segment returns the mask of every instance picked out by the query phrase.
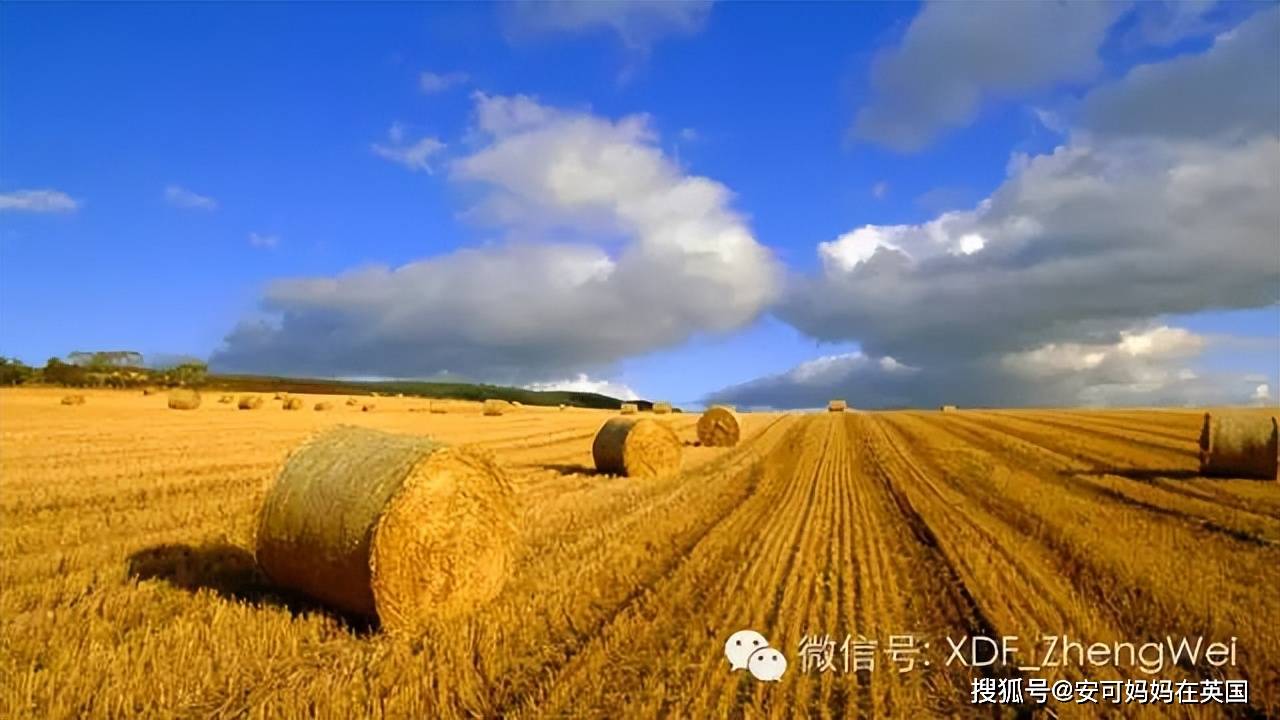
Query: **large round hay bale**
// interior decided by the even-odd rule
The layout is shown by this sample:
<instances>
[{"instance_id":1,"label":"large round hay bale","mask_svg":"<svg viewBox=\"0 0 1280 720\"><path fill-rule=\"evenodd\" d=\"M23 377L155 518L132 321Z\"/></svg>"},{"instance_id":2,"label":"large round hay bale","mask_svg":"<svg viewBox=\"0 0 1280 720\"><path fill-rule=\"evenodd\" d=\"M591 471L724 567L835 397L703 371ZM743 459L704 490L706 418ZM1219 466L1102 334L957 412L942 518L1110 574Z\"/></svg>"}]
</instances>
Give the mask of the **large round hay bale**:
<instances>
[{"instance_id":1,"label":"large round hay bale","mask_svg":"<svg viewBox=\"0 0 1280 720\"><path fill-rule=\"evenodd\" d=\"M940 412L945 413L954 413L958 412L957 406L953 405L944 405L940 407Z\"/></svg>"},{"instance_id":2,"label":"large round hay bale","mask_svg":"<svg viewBox=\"0 0 1280 720\"><path fill-rule=\"evenodd\" d=\"M241 410L255 410L261 407L263 403L263 399L261 397L254 395L246 395L239 398L238 407Z\"/></svg>"},{"instance_id":3,"label":"large round hay bale","mask_svg":"<svg viewBox=\"0 0 1280 720\"><path fill-rule=\"evenodd\" d=\"M198 391L188 388L176 388L171 390L168 396L168 406L170 409L185 410L193 410L199 408L201 401L201 397Z\"/></svg>"},{"instance_id":4,"label":"large round hay bale","mask_svg":"<svg viewBox=\"0 0 1280 720\"><path fill-rule=\"evenodd\" d=\"M501 416L505 412L507 405L505 401L493 399L484 400L482 411L484 416Z\"/></svg>"},{"instance_id":5,"label":"large round hay bale","mask_svg":"<svg viewBox=\"0 0 1280 720\"><path fill-rule=\"evenodd\" d=\"M620 409L620 414L625 415L630 415L638 413L638 404L634 403L622 403Z\"/></svg>"},{"instance_id":6,"label":"large round hay bale","mask_svg":"<svg viewBox=\"0 0 1280 720\"><path fill-rule=\"evenodd\" d=\"M845 400L841 399L834 399L829 401L827 408L829 412L844 412L847 408L847 404Z\"/></svg>"},{"instance_id":7,"label":"large round hay bale","mask_svg":"<svg viewBox=\"0 0 1280 720\"><path fill-rule=\"evenodd\" d=\"M459 616L497 595L508 577L516 536L515 514L510 484L488 454L464 448L453 448L425 437L397 435L342 425L307 441L290 456L263 504L258 521L255 556L262 570L277 585L301 592L345 613L380 620L385 629L411 628L422 618Z\"/></svg>"},{"instance_id":8,"label":"large round hay bale","mask_svg":"<svg viewBox=\"0 0 1280 720\"><path fill-rule=\"evenodd\" d=\"M670 414L672 411L672 406L670 402L661 401L653 403L653 412L656 414Z\"/></svg>"},{"instance_id":9,"label":"large round hay bale","mask_svg":"<svg viewBox=\"0 0 1280 720\"><path fill-rule=\"evenodd\" d=\"M333 403L325 401L317 402L313 409L316 411L327 411L333 409Z\"/></svg>"},{"instance_id":10,"label":"large round hay bale","mask_svg":"<svg viewBox=\"0 0 1280 720\"><path fill-rule=\"evenodd\" d=\"M1200 474L1208 476L1244 477L1272 480L1277 479L1280 462L1280 435L1277 418L1253 413L1236 412L1232 413L1205 413L1200 438Z\"/></svg>"},{"instance_id":11,"label":"large round hay bale","mask_svg":"<svg viewBox=\"0 0 1280 720\"><path fill-rule=\"evenodd\" d=\"M626 418L616 417L607 421L596 434L592 448L593 458L598 472L636 477L653 477L676 472L680 469L683 448L680 439L667 424L649 419Z\"/></svg>"},{"instance_id":12,"label":"large round hay bale","mask_svg":"<svg viewBox=\"0 0 1280 720\"><path fill-rule=\"evenodd\" d=\"M70 394L62 397L61 402L62 405L81 405L85 404L86 399L84 395L80 394Z\"/></svg>"},{"instance_id":13,"label":"large round hay bale","mask_svg":"<svg viewBox=\"0 0 1280 720\"><path fill-rule=\"evenodd\" d=\"M282 409L287 411L300 410L304 409L305 404L302 398L294 397L291 396L284 398L282 405Z\"/></svg>"},{"instance_id":14,"label":"large round hay bale","mask_svg":"<svg viewBox=\"0 0 1280 720\"><path fill-rule=\"evenodd\" d=\"M740 424L736 413L727 407L717 405L707 409L700 417L697 424L697 433L700 444L704 446L719 447L731 447L737 444L740 438Z\"/></svg>"}]
</instances>

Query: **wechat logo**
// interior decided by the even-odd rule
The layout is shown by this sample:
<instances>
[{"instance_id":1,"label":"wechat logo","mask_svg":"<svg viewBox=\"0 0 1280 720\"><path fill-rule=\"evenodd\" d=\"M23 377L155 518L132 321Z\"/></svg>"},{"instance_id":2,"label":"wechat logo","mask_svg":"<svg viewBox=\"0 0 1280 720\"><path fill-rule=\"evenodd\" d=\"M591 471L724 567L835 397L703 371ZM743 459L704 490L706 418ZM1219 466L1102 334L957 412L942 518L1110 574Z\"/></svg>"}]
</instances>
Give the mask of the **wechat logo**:
<instances>
[{"instance_id":1,"label":"wechat logo","mask_svg":"<svg viewBox=\"0 0 1280 720\"><path fill-rule=\"evenodd\" d=\"M787 670L787 661L784 654L776 648L771 647L763 635L753 630L740 630L729 637L724 646L725 655L733 671L747 669L756 680L767 682L778 682Z\"/></svg>"}]
</instances>

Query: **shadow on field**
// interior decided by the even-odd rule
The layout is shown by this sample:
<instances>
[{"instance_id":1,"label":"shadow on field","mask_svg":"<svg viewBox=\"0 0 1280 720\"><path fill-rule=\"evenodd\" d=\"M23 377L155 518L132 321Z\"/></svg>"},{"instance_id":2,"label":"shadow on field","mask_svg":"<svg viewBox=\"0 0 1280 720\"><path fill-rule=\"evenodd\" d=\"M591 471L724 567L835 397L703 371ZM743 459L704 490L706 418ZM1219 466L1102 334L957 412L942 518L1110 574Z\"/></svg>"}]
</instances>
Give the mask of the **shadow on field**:
<instances>
[{"instance_id":1,"label":"shadow on field","mask_svg":"<svg viewBox=\"0 0 1280 720\"><path fill-rule=\"evenodd\" d=\"M1099 477L1111 475L1135 480L1148 481L1159 479L1188 480L1201 477L1196 470L1176 469L1157 469L1113 467L1103 467L1087 471L1061 471L1059 475L1068 476L1080 476Z\"/></svg>"},{"instance_id":2,"label":"shadow on field","mask_svg":"<svg viewBox=\"0 0 1280 720\"><path fill-rule=\"evenodd\" d=\"M543 469L553 471L565 476L574 475L597 476L604 476L596 468L581 464L543 464L538 466Z\"/></svg>"},{"instance_id":3,"label":"shadow on field","mask_svg":"<svg viewBox=\"0 0 1280 720\"><path fill-rule=\"evenodd\" d=\"M274 587L258 568L252 553L233 544L213 543L200 546L181 544L163 544L138 551L129 556L127 566L129 576L140 581L161 580L189 592L208 590L226 599L257 605L268 605L287 609L294 617L315 613L327 615L341 622L359 636L376 629L376 624L366 619L347 616L333 611L306 598Z\"/></svg>"}]
</instances>

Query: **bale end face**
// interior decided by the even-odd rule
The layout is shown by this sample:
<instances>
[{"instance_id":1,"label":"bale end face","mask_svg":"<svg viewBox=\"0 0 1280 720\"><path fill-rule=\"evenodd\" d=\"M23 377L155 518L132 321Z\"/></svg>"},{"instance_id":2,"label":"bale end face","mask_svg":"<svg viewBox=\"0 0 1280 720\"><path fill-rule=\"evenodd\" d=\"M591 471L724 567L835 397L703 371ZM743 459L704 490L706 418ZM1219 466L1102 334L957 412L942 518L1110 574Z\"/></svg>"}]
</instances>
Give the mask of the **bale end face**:
<instances>
[{"instance_id":1,"label":"bale end face","mask_svg":"<svg viewBox=\"0 0 1280 720\"><path fill-rule=\"evenodd\" d=\"M300 410L304 408L304 402L301 398L293 397L288 397L283 400L282 409L291 411L296 410Z\"/></svg>"},{"instance_id":2,"label":"bale end face","mask_svg":"<svg viewBox=\"0 0 1280 720\"><path fill-rule=\"evenodd\" d=\"M465 448L452 448L427 438L397 435L343 425L311 439L291 455L265 500L259 518L254 553L265 574L276 584L303 593L345 613L378 619L388 630L411 629L428 617L451 617L464 614L497 595L508 577L517 536L516 519L510 484L487 452Z\"/></svg>"},{"instance_id":3,"label":"bale end face","mask_svg":"<svg viewBox=\"0 0 1280 720\"><path fill-rule=\"evenodd\" d=\"M1246 413L1205 413L1199 441L1200 451L1200 474L1205 476L1249 478L1271 480L1280 479L1280 426L1276 417Z\"/></svg>"},{"instance_id":4,"label":"bale end face","mask_svg":"<svg viewBox=\"0 0 1280 720\"><path fill-rule=\"evenodd\" d=\"M847 408L847 404L845 400L835 399L829 401L827 408L829 412L844 412Z\"/></svg>"},{"instance_id":5,"label":"bale end face","mask_svg":"<svg viewBox=\"0 0 1280 720\"><path fill-rule=\"evenodd\" d=\"M726 406L712 406L699 417L697 428L697 433L699 441L702 446L722 447L731 447L736 445L740 438L740 425L739 420L735 412Z\"/></svg>"},{"instance_id":6,"label":"bale end face","mask_svg":"<svg viewBox=\"0 0 1280 720\"><path fill-rule=\"evenodd\" d=\"M201 405L201 397L199 393L193 389L181 388L173 389L169 394L167 404L170 409L185 410L195 410Z\"/></svg>"},{"instance_id":7,"label":"bale end face","mask_svg":"<svg viewBox=\"0 0 1280 720\"><path fill-rule=\"evenodd\" d=\"M238 402L238 409L243 410L255 410L261 407L263 401L261 397L257 396L246 395L241 397Z\"/></svg>"},{"instance_id":8,"label":"bale end face","mask_svg":"<svg viewBox=\"0 0 1280 720\"><path fill-rule=\"evenodd\" d=\"M667 424L649 419L619 418L609 419L598 431L593 443L592 453L598 472L633 477L654 477L678 472L682 459L683 447L677 435Z\"/></svg>"}]
</instances>

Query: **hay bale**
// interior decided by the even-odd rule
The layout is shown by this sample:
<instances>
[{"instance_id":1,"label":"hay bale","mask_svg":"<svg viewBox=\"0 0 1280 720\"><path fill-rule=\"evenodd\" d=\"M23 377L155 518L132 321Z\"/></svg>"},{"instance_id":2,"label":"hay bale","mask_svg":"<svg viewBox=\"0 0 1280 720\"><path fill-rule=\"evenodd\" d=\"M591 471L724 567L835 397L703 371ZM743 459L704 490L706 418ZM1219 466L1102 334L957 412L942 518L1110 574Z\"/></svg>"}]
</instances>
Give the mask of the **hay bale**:
<instances>
[{"instance_id":1,"label":"hay bale","mask_svg":"<svg viewBox=\"0 0 1280 720\"><path fill-rule=\"evenodd\" d=\"M397 435L343 425L310 439L290 455L264 502L258 520L254 554L261 569L274 583L310 596L347 614L379 619L384 629L410 629L427 617L457 617L498 595L509 574L517 538L516 517L510 484L489 454L475 450L450 447L425 437Z\"/></svg>"},{"instance_id":2,"label":"hay bale","mask_svg":"<svg viewBox=\"0 0 1280 720\"><path fill-rule=\"evenodd\" d=\"M432 414L448 414L448 407L442 403L434 401L429 403L429 412Z\"/></svg>"},{"instance_id":3,"label":"hay bale","mask_svg":"<svg viewBox=\"0 0 1280 720\"><path fill-rule=\"evenodd\" d=\"M649 419L615 417L607 421L596 434L592 449L593 458L598 471L632 477L654 477L679 471L683 447L677 435L667 424Z\"/></svg>"},{"instance_id":4,"label":"hay bale","mask_svg":"<svg viewBox=\"0 0 1280 720\"><path fill-rule=\"evenodd\" d=\"M146 387L142 389L142 393L144 396L148 396L158 393L157 389L153 387Z\"/></svg>"},{"instance_id":5,"label":"hay bale","mask_svg":"<svg viewBox=\"0 0 1280 720\"><path fill-rule=\"evenodd\" d=\"M261 397L253 395L246 395L239 398L238 407L241 410L255 410L260 408L263 404L263 400Z\"/></svg>"},{"instance_id":6,"label":"hay bale","mask_svg":"<svg viewBox=\"0 0 1280 720\"><path fill-rule=\"evenodd\" d=\"M406 396L402 393L397 393L396 396L398 398L402 398Z\"/></svg>"},{"instance_id":7,"label":"hay bale","mask_svg":"<svg viewBox=\"0 0 1280 720\"><path fill-rule=\"evenodd\" d=\"M701 446L722 447L731 447L736 445L740 438L740 426L738 416L730 407L717 405L707 409L700 417L697 424L697 434Z\"/></svg>"},{"instance_id":8,"label":"hay bale","mask_svg":"<svg viewBox=\"0 0 1280 720\"><path fill-rule=\"evenodd\" d=\"M567 405L563 403L559 405L559 411L563 411L567 409Z\"/></svg>"},{"instance_id":9,"label":"hay bale","mask_svg":"<svg viewBox=\"0 0 1280 720\"><path fill-rule=\"evenodd\" d=\"M218 401L221 404L229 404L233 403L237 400L234 395L221 395Z\"/></svg>"},{"instance_id":10,"label":"hay bale","mask_svg":"<svg viewBox=\"0 0 1280 720\"><path fill-rule=\"evenodd\" d=\"M283 400L286 396L287 395L281 392L276 392L274 395L273 400Z\"/></svg>"},{"instance_id":11,"label":"hay bale","mask_svg":"<svg viewBox=\"0 0 1280 720\"><path fill-rule=\"evenodd\" d=\"M360 404L360 401L353 397L349 397L346 401L346 405L351 406L355 406Z\"/></svg>"},{"instance_id":12,"label":"hay bale","mask_svg":"<svg viewBox=\"0 0 1280 720\"><path fill-rule=\"evenodd\" d=\"M201 403L201 397L198 391L188 388L176 388L171 390L168 396L168 406L170 409L185 410L193 410L198 408Z\"/></svg>"},{"instance_id":13,"label":"hay bale","mask_svg":"<svg viewBox=\"0 0 1280 720\"><path fill-rule=\"evenodd\" d=\"M1277 418L1251 413L1209 413L1205 412L1200 440L1200 474L1208 476L1244 477L1271 480L1277 480L1280 463L1280 435Z\"/></svg>"},{"instance_id":14,"label":"hay bale","mask_svg":"<svg viewBox=\"0 0 1280 720\"><path fill-rule=\"evenodd\" d=\"M627 415L636 414L638 411L638 404L634 403L622 403L620 409L620 414Z\"/></svg>"},{"instance_id":15,"label":"hay bale","mask_svg":"<svg viewBox=\"0 0 1280 720\"><path fill-rule=\"evenodd\" d=\"M845 400L839 399L834 399L829 401L827 408L829 412L844 412L847 408L847 404Z\"/></svg>"},{"instance_id":16,"label":"hay bale","mask_svg":"<svg viewBox=\"0 0 1280 720\"><path fill-rule=\"evenodd\" d=\"M366 403L361 406L361 412L372 412L376 407L375 403Z\"/></svg>"},{"instance_id":17,"label":"hay bale","mask_svg":"<svg viewBox=\"0 0 1280 720\"><path fill-rule=\"evenodd\" d=\"M334 407L332 402L324 401L316 403L314 407L314 411L326 411L330 410Z\"/></svg>"},{"instance_id":18,"label":"hay bale","mask_svg":"<svg viewBox=\"0 0 1280 720\"><path fill-rule=\"evenodd\" d=\"M503 415L506 409L507 405L504 401L493 399L484 400L482 411L483 415L488 416L499 416Z\"/></svg>"},{"instance_id":19,"label":"hay bale","mask_svg":"<svg viewBox=\"0 0 1280 720\"><path fill-rule=\"evenodd\" d=\"M511 401L510 404L513 408L518 408L523 407L523 406L522 402L518 401Z\"/></svg>"},{"instance_id":20,"label":"hay bale","mask_svg":"<svg viewBox=\"0 0 1280 720\"><path fill-rule=\"evenodd\" d=\"M670 402L660 401L653 403L653 410L654 414L670 414L672 411L672 406Z\"/></svg>"},{"instance_id":21,"label":"hay bale","mask_svg":"<svg viewBox=\"0 0 1280 720\"><path fill-rule=\"evenodd\" d=\"M304 409L305 405L304 401L300 398L296 397L286 397L283 402L282 409L288 411Z\"/></svg>"},{"instance_id":22,"label":"hay bale","mask_svg":"<svg viewBox=\"0 0 1280 720\"><path fill-rule=\"evenodd\" d=\"M940 407L940 412L945 413L954 413L958 412L957 406L953 405L944 405Z\"/></svg>"},{"instance_id":23,"label":"hay bale","mask_svg":"<svg viewBox=\"0 0 1280 720\"><path fill-rule=\"evenodd\" d=\"M85 404L86 400L85 396L81 394L70 394L62 397L61 402L62 405L81 405Z\"/></svg>"}]
</instances>

